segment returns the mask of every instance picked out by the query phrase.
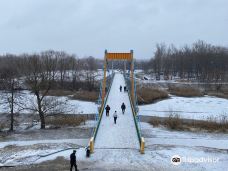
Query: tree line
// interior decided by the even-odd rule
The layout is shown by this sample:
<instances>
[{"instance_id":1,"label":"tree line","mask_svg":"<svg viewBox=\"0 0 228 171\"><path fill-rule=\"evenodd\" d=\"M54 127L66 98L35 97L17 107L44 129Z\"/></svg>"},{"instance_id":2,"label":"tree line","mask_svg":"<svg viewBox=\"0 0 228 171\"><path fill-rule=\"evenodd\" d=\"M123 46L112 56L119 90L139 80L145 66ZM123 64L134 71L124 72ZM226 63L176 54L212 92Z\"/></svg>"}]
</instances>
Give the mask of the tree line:
<instances>
[{"instance_id":1,"label":"tree line","mask_svg":"<svg viewBox=\"0 0 228 171\"><path fill-rule=\"evenodd\" d=\"M93 57L78 58L74 55L71 55L64 52L59 51L55 51L49 50L51 51L47 51L35 54L28 54L16 55L8 54L0 56L0 82L6 81L11 78L27 78L37 73L39 77L43 80L47 80L51 81L53 85L52 88L77 90L82 87L89 90L91 91L96 86L94 81L96 76L94 73L98 68L101 62ZM4 89L9 86L3 87L6 84L0 84L0 89ZM84 71L84 76L87 78L83 78L81 71ZM84 84L83 86L80 84Z\"/></svg>"},{"instance_id":2,"label":"tree line","mask_svg":"<svg viewBox=\"0 0 228 171\"><path fill-rule=\"evenodd\" d=\"M157 76L164 75L165 78L171 78L176 75L182 79L195 80L201 82L220 82L228 80L228 49L224 47L216 46L206 43L202 41L198 41L190 46L185 46L181 48L177 48L173 45L167 46L164 44L157 44L156 49L154 56L148 61L137 61L137 67L145 70L146 71L151 71L157 75Z\"/></svg>"}]
</instances>

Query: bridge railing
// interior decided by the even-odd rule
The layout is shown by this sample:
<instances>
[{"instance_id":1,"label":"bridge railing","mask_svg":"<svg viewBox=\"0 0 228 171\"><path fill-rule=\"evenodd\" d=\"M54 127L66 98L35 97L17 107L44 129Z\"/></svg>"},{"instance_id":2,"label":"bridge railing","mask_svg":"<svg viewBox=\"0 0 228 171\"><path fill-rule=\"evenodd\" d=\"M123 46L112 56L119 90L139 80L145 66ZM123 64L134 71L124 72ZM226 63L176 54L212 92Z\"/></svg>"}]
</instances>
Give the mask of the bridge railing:
<instances>
[{"instance_id":1,"label":"bridge railing","mask_svg":"<svg viewBox=\"0 0 228 171\"><path fill-rule=\"evenodd\" d=\"M133 76L134 82L134 94L133 98L130 91L132 90L132 89L131 85L132 86L131 82L130 75L129 73L125 73L124 76L126 85L128 90L128 94L130 101L133 114L134 120L134 121L136 128L138 138L140 145L140 149L141 153L144 153L144 146L145 144L144 139L141 135L141 131L140 116L138 114L139 111L137 99L137 95L135 78Z\"/></svg>"},{"instance_id":2,"label":"bridge railing","mask_svg":"<svg viewBox=\"0 0 228 171\"><path fill-rule=\"evenodd\" d=\"M95 118L97 122L96 125L96 126L93 130L89 145L90 147L91 154L94 150L94 145L97 135L101 121L103 114L104 109L106 105L106 104L109 94L113 80L114 76L114 72L113 74L110 74L106 79L106 86L107 84L106 93L105 99L103 105L102 102L101 98L102 96L102 82L104 81L101 81L100 88L100 92L98 100L98 102L97 102L99 106L98 109L98 113L97 113Z\"/></svg>"}]
</instances>

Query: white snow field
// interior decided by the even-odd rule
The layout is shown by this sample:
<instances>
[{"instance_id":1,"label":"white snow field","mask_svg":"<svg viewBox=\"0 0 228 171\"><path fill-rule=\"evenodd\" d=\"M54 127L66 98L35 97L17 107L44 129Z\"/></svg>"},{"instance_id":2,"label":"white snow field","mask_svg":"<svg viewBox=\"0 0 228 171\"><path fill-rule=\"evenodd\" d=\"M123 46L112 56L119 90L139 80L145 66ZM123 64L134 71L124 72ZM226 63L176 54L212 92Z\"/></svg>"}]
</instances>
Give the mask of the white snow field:
<instances>
[{"instance_id":1,"label":"white snow field","mask_svg":"<svg viewBox=\"0 0 228 171\"><path fill-rule=\"evenodd\" d=\"M136 128L134 122L134 120L131 108L128 93L119 90L120 85L125 86L125 81L123 75L119 73L116 73L113 81L107 101L106 105L109 105L111 109L109 117L106 116L106 114L105 110L104 110L102 118L100 125L95 142L95 152L97 148L126 148L139 149L139 141L137 135ZM114 124L113 114L116 110L118 114L117 123L118 124ZM126 108L125 114L122 114L121 105L124 101Z\"/></svg>"},{"instance_id":2,"label":"white snow field","mask_svg":"<svg viewBox=\"0 0 228 171\"><path fill-rule=\"evenodd\" d=\"M139 115L156 116L163 117L167 117L171 113L179 114L180 116L181 117L186 119L207 120L211 118L220 120L219 119L223 116L224 116L228 117L228 100L226 99L215 97L210 96L198 97L188 98L190 97L182 97L172 96L168 99L162 100L152 104L139 106Z\"/></svg>"}]
</instances>

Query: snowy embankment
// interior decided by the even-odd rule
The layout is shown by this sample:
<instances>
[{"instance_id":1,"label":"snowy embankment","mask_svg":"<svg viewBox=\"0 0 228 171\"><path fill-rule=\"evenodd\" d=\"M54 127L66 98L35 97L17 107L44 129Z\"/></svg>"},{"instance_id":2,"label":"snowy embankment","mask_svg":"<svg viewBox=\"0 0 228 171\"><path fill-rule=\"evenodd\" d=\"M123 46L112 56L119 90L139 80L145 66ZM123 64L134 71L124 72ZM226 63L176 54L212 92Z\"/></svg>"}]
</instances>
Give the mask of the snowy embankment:
<instances>
[{"instance_id":1,"label":"snowy embankment","mask_svg":"<svg viewBox=\"0 0 228 171\"><path fill-rule=\"evenodd\" d=\"M28 133L22 134L24 133L19 133L21 134L20 136L16 136L16 140L12 140L10 139L15 139L15 136L13 135L1 140L0 147L0 166L8 166L23 165L27 165L36 163L39 159L42 159L47 160L46 158L50 155L52 159L54 154L58 155L62 153L58 152L64 151L68 149L77 149L81 148L83 149L87 146L89 141L89 137L87 138L77 138L71 139L73 138L69 135L69 139L65 136L60 135L59 133L57 134L58 129L57 131L56 129L56 137L58 134L59 138L57 139L49 139L50 137L44 135L52 134L53 134L53 131L45 130L45 134L42 136L46 136L41 140L38 136L37 139L33 138L32 140L24 140ZM85 125L83 124L75 128L76 129L80 130L81 129L90 129L94 127L96 122L94 121L86 121ZM67 134L69 130L65 128L65 133L63 134ZM76 133L80 134L80 131Z\"/></svg>"},{"instance_id":2,"label":"snowy embankment","mask_svg":"<svg viewBox=\"0 0 228 171\"><path fill-rule=\"evenodd\" d=\"M172 113L173 114L179 114L181 118L190 119L202 120L215 119L221 119L221 117L226 116L228 119L228 100L226 99L209 96L199 97L190 98L188 97L182 97L172 96L168 99L163 100L152 104L139 106L139 114L142 115L150 116L167 117Z\"/></svg>"},{"instance_id":3,"label":"snowy embankment","mask_svg":"<svg viewBox=\"0 0 228 171\"><path fill-rule=\"evenodd\" d=\"M40 140L24 141L9 141L1 142L0 147L1 148L3 148L9 146L28 146L40 144L56 144L67 143L76 144L82 146L87 144L88 143L88 139L63 139L59 140Z\"/></svg>"},{"instance_id":4,"label":"snowy embankment","mask_svg":"<svg viewBox=\"0 0 228 171\"><path fill-rule=\"evenodd\" d=\"M145 154L141 155L137 149L95 149L95 153L90 158L86 158L84 148L77 149L77 160L79 169L84 169L84 167L91 169L96 168L100 168L109 170L113 169L132 170L185 170L225 170L228 166L228 145L228 135L226 134L191 133L176 131L171 131L161 128L154 128L147 123L142 123L142 133L146 138L146 145ZM1 160L1 165L20 165L40 163L55 159L61 156L68 160L72 150L61 151L61 149L69 147L68 143L75 143L75 147L81 140L59 140L58 145L51 141L49 143L44 141L49 149L37 150L37 144L32 146L26 146L26 150L16 151L11 147L11 155L5 153ZM181 158L186 157L195 159L206 158L212 158L218 160L214 163L199 162L197 163L183 162L177 166L171 164L171 157L178 154ZM54 153L59 150L60 152Z\"/></svg>"},{"instance_id":5,"label":"snowy embankment","mask_svg":"<svg viewBox=\"0 0 228 171\"><path fill-rule=\"evenodd\" d=\"M13 141L1 143L2 144L0 148L0 166L7 166L24 165L31 164L35 163L38 159L44 158L50 154L53 154L59 151L61 151L65 149L81 148L87 145L88 143L88 139L64 139L62 140L56 140L28 141Z\"/></svg>"},{"instance_id":6,"label":"snowy embankment","mask_svg":"<svg viewBox=\"0 0 228 171\"><path fill-rule=\"evenodd\" d=\"M94 168L118 169L127 170L187 170L225 170L228 166L228 145L228 135L224 134L218 134L196 133L190 133L174 131L169 131L165 129L159 128L154 128L147 123L142 123L142 132L146 137L146 145L145 154L141 155L138 150L130 149L95 149L95 154L92 155L91 158L86 158L84 149L80 148L77 152L77 158L79 167L80 169L80 162L86 162ZM182 162L179 166L174 166L171 162L171 156L178 155L183 158L190 158L194 159L209 158L214 159L217 161L213 163L199 162ZM67 161L72 150L68 150L57 154L54 154L45 158L42 158L36 161L38 163L43 162L47 160L52 160L59 156L63 156Z\"/></svg>"},{"instance_id":7,"label":"snowy embankment","mask_svg":"<svg viewBox=\"0 0 228 171\"><path fill-rule=\"evenodd\" d=\"M146 139L146 147L151 148L155 145L164 145L164 146L168 145L184 147L190 147L188 148L195 147L199 147L219 149L225 150L228 149L228 134L218 133L202 133L204 132L198 133L182 131L171 131L167 129L158 127L157 128L152 126L152 125L143 122L142 124L141 122L142 132L147 138Z\"/></svg>"}]
</instances>

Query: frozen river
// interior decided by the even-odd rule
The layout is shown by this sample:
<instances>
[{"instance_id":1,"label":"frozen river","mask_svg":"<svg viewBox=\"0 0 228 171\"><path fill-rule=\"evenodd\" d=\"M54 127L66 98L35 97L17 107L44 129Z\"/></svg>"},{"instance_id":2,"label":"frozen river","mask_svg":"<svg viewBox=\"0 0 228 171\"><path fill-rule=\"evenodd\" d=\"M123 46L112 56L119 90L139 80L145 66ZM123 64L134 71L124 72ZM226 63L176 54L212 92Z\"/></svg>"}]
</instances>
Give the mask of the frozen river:
<instances>
[{"instance_id":1,"label":"frozen river","mask_svg":"<svg viewBox=\"0 0 228 171\"><path fill-rule=\"evenodd\" d=\"M153 116L166 117L170 115L170 113L173 113L178 114L183 118L189 119L206 120L212 117L212 118L216 118L218 119L222 117L220 116L224 116L228 117L228 100L226 99L209 96L199 97L195 97L193 98L183 97L172 96L168 99L163 100L152 104L139 106L139 113L140 115Z\"/></svg>"}]
</instances>

